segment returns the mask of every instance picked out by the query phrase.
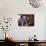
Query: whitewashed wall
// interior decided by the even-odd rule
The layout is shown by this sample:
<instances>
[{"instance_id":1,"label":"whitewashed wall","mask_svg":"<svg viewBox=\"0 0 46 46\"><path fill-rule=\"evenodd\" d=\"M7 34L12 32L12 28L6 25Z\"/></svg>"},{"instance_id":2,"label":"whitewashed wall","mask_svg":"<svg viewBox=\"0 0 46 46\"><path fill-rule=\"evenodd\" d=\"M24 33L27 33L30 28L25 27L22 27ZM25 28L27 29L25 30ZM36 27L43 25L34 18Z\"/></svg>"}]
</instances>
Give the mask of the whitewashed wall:
<instances>
[{"instance_id":1,"label":"whitewashed wall","mask_svg":"<svg viewBox=\"0 0 46 46\"><path fill-rule=\"evenodd\" d=\"M46 22L45 24L46 19L45 21L46 10L46 6L44 4L43 7L37 8L32 8L31 5L30 5L28 0L0 0L0 16L4 17L3 16L10 17L14 18L13 19L12 25L10 31L7 33L9 33L15 38L18 40L26 40L30 38L28 37L32 37L35 33L37 35L37 39L42 40L46 40L46 32L45 34L46 30L45 26ZM35 26L29 27L19 27L18 24L18 14L34 14L35 16ZM3 37L2 36L2 31L0 31L0 36L1 34L0 39L4 38L3 39L5 38Z\"/></svg>"}]
</instances>

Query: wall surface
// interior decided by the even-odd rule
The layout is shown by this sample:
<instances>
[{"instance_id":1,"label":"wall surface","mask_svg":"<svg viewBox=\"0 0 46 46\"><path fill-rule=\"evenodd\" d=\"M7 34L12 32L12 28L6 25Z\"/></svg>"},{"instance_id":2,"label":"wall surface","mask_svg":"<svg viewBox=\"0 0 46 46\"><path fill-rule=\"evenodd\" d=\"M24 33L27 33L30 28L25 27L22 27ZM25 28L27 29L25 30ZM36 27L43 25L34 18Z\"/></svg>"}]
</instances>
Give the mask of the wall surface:
<instances>
[{"instance_id":1,"label":"wall surface","mask_svg":"<svg viewBox=\"0 0 46 46\"><path fill-rule=\"evenodd\" d=\"M45 34L46 30L45 25L46 23L45 23L46 9L46 5L42 5L44 6L38 8L34 8L30 5L28 0L0 0L0 18L1 20L4 16L8 17L12 17L13 18L12 23L12 25L9 32L8 30L8 34L9 33L11 37L14 37L14 40L16 38L18 40L28 40L30 36L31 38L35 33L37 37L37 39L42 40L46 40L46 32ZM35 18L35 26L27 27L19 27L18 24L18 14L34 14ZM4 39L3 35L4 35L3 31L2 32L0 28L0 36L1 34L0 39ZM3 34L2 34L2 33L3 33ZM12 36L11 36L11 35L12 35Z\"/></svg>"}]
</instances>

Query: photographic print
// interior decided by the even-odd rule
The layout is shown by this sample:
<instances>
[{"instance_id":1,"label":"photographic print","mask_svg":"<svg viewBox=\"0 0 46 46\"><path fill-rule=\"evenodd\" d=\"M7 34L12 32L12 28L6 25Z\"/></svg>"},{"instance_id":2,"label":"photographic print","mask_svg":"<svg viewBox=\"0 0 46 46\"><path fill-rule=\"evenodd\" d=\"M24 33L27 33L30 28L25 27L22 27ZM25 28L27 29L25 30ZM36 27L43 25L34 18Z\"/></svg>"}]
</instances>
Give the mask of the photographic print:
<instances>
[{"instance_id":1,"label":"photographic print","mask_svg":"<svg viewBox=\"0 0 46 46\"><path fill-rule=\"evenodd\" d=\"M34 26L34 14L19 14L18 22L18 26Z\"/></svg>"}]
</instances>

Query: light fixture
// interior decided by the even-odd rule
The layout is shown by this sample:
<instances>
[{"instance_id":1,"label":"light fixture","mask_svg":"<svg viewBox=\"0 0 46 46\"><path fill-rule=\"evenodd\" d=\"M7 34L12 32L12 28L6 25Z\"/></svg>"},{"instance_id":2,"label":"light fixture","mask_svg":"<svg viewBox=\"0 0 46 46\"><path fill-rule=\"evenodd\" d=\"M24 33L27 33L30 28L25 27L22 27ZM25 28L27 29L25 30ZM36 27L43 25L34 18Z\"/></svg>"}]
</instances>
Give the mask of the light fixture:
<instances>
[{"instance_id":1,"label":"light fixture","mask_svg":"<svg viewBox=\"0 0 46 46\"><path fill-rule=\"evenodd\" d=\"M43 4L43 0L29 0L30 5L32 5L32 7L37 8L41 6Z\"/></svg>"}]
</instances>

